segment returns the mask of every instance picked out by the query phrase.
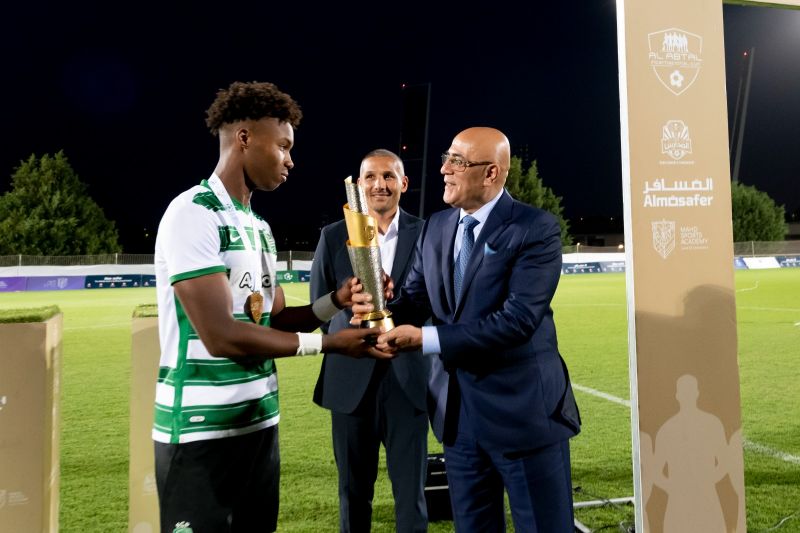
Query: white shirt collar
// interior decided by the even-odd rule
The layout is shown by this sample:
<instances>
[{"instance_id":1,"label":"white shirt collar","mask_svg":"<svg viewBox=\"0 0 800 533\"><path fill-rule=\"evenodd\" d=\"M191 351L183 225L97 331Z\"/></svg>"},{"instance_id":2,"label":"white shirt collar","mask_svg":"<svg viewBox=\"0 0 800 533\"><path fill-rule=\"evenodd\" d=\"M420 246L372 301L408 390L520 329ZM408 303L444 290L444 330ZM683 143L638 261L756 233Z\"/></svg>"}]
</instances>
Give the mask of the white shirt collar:
<instances>
[{"instance_id":1,"label":"white shirt collar","mask_svg":"<svg viewBox=\"0 0 800 533\"><path fill-rule=\"evenodd\" d=\"M399 224L400 208L398 207L394 216L387 229L385 234L382 235L383 238L390 238L398 234L399 228ZM381 235L379 232L379 236Z\"/></svg>"},{"instance_id":2,"label":"white shirt collar","mask_svg":"<svg viewBox=\"0 0 800 533\"><path fill-rule=\"evenodd\" d=\"M385 272L391 274L393 268L399 236L399 228L398 230L400 208L399 210L399 206L394 216L387 229L385 234L378 233L378 240L381 256L382 267Z\"/></svg>"}]
</instances>

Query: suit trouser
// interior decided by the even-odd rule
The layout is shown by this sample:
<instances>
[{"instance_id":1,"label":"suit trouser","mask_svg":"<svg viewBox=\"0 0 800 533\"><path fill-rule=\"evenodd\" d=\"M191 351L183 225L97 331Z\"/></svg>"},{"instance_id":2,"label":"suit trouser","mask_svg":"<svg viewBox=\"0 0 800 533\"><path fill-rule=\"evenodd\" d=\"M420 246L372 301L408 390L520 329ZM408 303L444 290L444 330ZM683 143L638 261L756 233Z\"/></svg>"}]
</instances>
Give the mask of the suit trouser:
<instances>
[{"instance_id":1,"label":"suit trouser","mask_svg":"<svg viewBox=\"0 0 800 533\"><path fill-rule=\"evenodd\" d=\"M411 532L423 532L427 530L427 512L424 494L424 486L427 464L427 444L428 420L426 412L416 409L400 386L388 364L378 364L362 401L353 413L345 414L332 411L332 429L334 454L339 474L340 528L342 532L360 533L370 531L374 485L377 478L380 444L384 443L388 471L395 503L396 532L400 533Z\"/></svg>"},{"instance_id":2,"label":"suit trouser","mask_svg":"<svg viewBox=\"0 0 800 533\"><path fill-rule=\"evenodd\" d=\"M182 521L195 533L211 533L269 531L276 531L279 506L279 487L280 465L278 425L243 435L181 444L168 444L155 442L155 468L160 511L161 532L172 533Z\"/></svg>"},{"instance_id":3,"label":"suit trouser","mask_svg":"<svg viewBox=\"0 0 800 533\"><path fill-rule=\"evenodd\" d=\"M569 449L569 440L564 440L536 449L509 456L481 440L480 431L474 431L462 405L460 412L457 436L452 446L444 446L445 462L456 531L468 533L492 533L505 531L504 488L507 492L516 533L571 533L574 529L574 522Z\"/></svg>"}]
</instances>

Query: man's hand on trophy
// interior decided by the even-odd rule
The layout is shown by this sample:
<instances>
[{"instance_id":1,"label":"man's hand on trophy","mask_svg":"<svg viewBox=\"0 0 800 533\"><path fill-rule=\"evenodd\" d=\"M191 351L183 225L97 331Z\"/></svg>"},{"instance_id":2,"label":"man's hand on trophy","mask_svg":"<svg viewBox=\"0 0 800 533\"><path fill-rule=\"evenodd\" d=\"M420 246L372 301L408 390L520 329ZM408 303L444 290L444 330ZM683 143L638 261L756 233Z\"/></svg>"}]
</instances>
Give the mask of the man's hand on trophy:
<instances>
[{"instance_id":1,"label":"man's hand on trophy","mask_svg":"<svg viewBox=\"0 0 800 533\"><path fill-rule=\"evenodd\" d=\"M399 350L403 351L418 350L422 348L422 329L409 325L400 325L378 336L375 348L380 351L386 353L391 353Z\"/></svg>"},{"instance_id":2,"label":"man's hand on trophy","mask_svg":"<svg viewBox=\"0 0 800 533\"><path fill-rule=\"evenodd\" d=\"M352 306L353 315L350 320L350 325L356 327L360 326L362 321L366 315L374 311L374 305L371 303L372 297L369 293L358 293L354 295L355 301Z\"/></svg>"},{"instance_id":3,"label":"man's hand on trophy","mask_svg":"<svg viewBox=\"0 0 800 533\"><path fill-rule=\"evenodd\" d=\"M384 297L386 302L388 302L392 299L394 295L393 293L394 283L392 279L386 272L382 270L382 278L384 290Z\"/></svg>"},{"instance_id":4,"label":"man's hand on trophy","mask_svg":"<svg viewBox=\"0 0 800 533\"><path fill-rule=\"evenodd\" d=\"M365 316L375 310L374 305L371 303L372 297L369 293L361 292L363 290L361 284L357 284L358 292L353 292L351 297L352 301L351 308L353 315L349 323L353 326L359 326ZM393 292L394 284L392 278L382 270L382 278L384 289L384 296L387 303L393 296Z\"/></svg>"},{"instance_id":5,"label":"man's hand on trophy","mask_svg":"<svg viewBox=\"0 0 800 533\"><path fill-rule=\"evenodd\" d=\"M363 285L357 277L349 277L335 293L334 298L334 303L340 308L351 307L357 303L363 303L364 288ZM393 290L394 286L393 279L383 271L382 272L384 291L384 296L387 302L393 297ZM355 296L357 294L362 296L360 298Z\"/></svg>"},{"instance_id":6,"label":"man's hand on trophy","mask_svg":"<svg viewBox=\"0 0 800 533\"><path fill-rule=\"evenodd\" d=\"M370 357L378 359L391 359L396 355L391 352L386 352L376 349L373 345L375 337L381 333L380 328L347 328L330 335L325 335L323 339L322 352L335 352L347 355L355 358Z\"/></svg>"},{"instance_id":7,"label":"man's hand on trophy","mask_svg":"<svg viewBox=\"0 0 800 533\"><path fill-rule=\"evenodd\" d=\"M353 295L359 294L363 299L363 285L355 276L348 278L334 294L334 303L338 308L352 307L354 303Z\"/></svg>"}]
</instances>

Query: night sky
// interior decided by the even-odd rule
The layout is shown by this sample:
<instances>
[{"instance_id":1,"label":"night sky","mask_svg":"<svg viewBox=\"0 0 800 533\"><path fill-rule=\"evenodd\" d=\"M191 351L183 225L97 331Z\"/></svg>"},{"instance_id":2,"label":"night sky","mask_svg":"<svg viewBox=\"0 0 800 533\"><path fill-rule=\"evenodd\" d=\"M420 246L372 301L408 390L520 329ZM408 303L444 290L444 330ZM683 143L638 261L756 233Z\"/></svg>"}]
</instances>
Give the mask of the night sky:
<instances>
[{"instance_id":1,"label":"night sky","mask_svg":"<svg viewBox=\"0 0 800 533\"><path fill-rule=\"evenodd\" d=\"M74 3L14 5L6 10L1 38L6 132L0 154L0 194L8 190L13 169L26 157L62 150L107 216L116 221L126 253L152 253L157 222L172 197L211 174L218 157L217 139L204 127L205 112L218 90L233 81L271 81L299 101L305 116L296 134L295 165L287 183L274 192L254 194L254 208L271 223L280 249L314 250L320 226L339 219L345 198L341 180L357 172L361 156L377 147L399 151L403 116L403 84L431 89L425 207L425 215L442 208L438 157L461 128L479 125L495 126L509 135L514 155L537 161L541 178L562 198L568 218L620 219L622 215L615 4L609 0L512 7L510 2L487 2L477 11L462 5L449 11L426 4L373 5L361 10L351 4L261 3L256 6L219 4L216 10L204 10L190 3L131 3L79 8ZM800 60L800 11L724 6L730 122L737 96L742 51L756 46L740 180L767 192L790 212L800 212ZM421 186L420 164L407 165L411 189ZM419 193L407 193L401 205L418 214Z\"/></svg>"}]
</instances>

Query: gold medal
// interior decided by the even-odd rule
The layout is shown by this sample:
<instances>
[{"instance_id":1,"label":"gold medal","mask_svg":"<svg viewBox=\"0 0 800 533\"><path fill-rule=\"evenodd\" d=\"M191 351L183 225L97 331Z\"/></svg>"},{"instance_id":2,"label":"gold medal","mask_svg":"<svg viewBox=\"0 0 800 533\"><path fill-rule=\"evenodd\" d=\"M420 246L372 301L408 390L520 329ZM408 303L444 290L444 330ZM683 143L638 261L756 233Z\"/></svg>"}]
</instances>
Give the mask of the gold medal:
<instances>
[{"instance_id":1,"label":"gold medal","mask_svg":"<svg viewBox=\"0 0 800 533\"><path fill-rule=\"evenodd\" d=\"M259 292L252 292L247 298L245 306L245 311L256 324L259 324L263 311L263 295Z\"/></svg>"}]
</instances>

